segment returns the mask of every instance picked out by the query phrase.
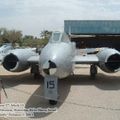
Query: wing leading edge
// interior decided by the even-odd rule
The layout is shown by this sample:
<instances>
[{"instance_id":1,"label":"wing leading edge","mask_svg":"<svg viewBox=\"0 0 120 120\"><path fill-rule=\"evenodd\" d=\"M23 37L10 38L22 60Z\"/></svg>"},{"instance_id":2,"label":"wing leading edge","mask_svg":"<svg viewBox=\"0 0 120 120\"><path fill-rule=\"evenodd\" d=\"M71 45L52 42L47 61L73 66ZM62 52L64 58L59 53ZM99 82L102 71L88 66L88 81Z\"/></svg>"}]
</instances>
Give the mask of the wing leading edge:
<instances>
[{"instance_id":1,"label":"wing leading edge","mask_svg":"<svg viewBox=\"0 0 120 120\"><path fill-rule=\"evenodd\" d=\"M95 55L78 55L74 57L72 61L73 62L76 64L94 64L99 62L99 60L97 56Z\"/></svg>"},{"instance_id":2,"label":"wing leading edge","mask_svg":"<svg viewBox=\"0 0 120 120\"><path fill-rule=\"evenodd\" d=\"M27 61L31 64L38 64L39 62L39 60L40 56L38 55L34 56L31 56Z\"/></svg>"}]
</instances>

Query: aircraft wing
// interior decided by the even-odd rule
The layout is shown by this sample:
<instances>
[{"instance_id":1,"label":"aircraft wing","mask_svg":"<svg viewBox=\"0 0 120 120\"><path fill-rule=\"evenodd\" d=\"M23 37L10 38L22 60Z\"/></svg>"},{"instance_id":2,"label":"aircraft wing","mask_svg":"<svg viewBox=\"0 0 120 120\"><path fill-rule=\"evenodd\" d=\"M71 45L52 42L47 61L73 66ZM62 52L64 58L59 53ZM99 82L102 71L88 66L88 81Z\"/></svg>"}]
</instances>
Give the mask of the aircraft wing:
<instances>
[{"instance_id":1,"label":"aircraft wing","mask_svg":"<svg viewBox=\"0 0 120 120\"><path fill-rule=\"evenodd\" d=\"M74 57L72 61L73 62L76 64L89 64L98 63L99 61L98 57L95 55L78 55Z\"/></svg>"},{"instance_id":2,"label":"aircraft wing","mask_svg":"<svg viewBox=\"0 0 120 120\"><path fill-rule=\"evenodd\" d=\"M31 64L38 64L39 62L39 55L35 55L37 56L31 56L27 61Z\"/></svg>"}]
</instances>

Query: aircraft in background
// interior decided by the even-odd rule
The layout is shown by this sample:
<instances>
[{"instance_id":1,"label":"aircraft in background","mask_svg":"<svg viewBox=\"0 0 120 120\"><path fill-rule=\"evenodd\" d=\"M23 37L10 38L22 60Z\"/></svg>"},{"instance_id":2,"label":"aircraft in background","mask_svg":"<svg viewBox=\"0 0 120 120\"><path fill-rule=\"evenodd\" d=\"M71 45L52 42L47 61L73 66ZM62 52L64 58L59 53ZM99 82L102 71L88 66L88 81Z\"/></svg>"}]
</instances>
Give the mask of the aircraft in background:
<instances>
[{"instance_id":1,"label":"aircraft in background","mask_svg":"<svg viewBox=\"0 0 120 120\"><path fill-rule=\"evenodd\" d=\"M11 43L7 43L3 44L0 48L0 61L1 63L4 57L9 51L13 49L13 47Z\"/></svg>"},{"instance_id":2,"label":"aircraft in background","mask_svg":"<svg viewBox=\"0 0 120 120\"><path fill-rule=\"evenodd\" d=\"M38 53L35 52L30 49L21 49L11 50L10 53L5 56L2 63L3 67L7 70L13 72L19 72L29 69L27 68L31 68L31 74L32 72L35 76L41 74L44 78L44 92L45 98L49 100L49 103L53 105L57 103L58 97L58 79L64 78L72 74L73 74L74 67L72 67L76 64L89 64L90 66L90 76L94 79L97 73L97 67L101 68L104 71L108 73L113 73L119 71L120 65L120 52L114 49L110 48L104 48L99 51L95 54L91 54L79 55L76 54L76 47L75 43L70 41L69 37L65 33L57 32L53 32L51 37L47 45Z\"/></svg>"}]
</instances>

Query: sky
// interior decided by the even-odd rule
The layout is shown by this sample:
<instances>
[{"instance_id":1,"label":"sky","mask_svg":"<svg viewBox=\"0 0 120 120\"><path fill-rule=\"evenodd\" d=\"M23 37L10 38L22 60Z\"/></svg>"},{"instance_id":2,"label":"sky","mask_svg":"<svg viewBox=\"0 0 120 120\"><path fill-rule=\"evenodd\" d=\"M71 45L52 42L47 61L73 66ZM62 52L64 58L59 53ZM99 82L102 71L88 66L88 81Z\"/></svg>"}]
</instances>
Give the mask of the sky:
<instances>
[{"instance_id":1,"label":"sky","mask_svg":"<svg viewBox=\"0 0 120 120\"><path fill-rule=\"evenodd\" d=\"M64 29L64 20L120 20L120 1L118 0L1 0L0 3L0 28L5 27L9 29L13 29L20 30L22 31L24 35L30 35L39 36L41 31L45 30L58 31L63 31Z\"/></svg>"}]
</instances>

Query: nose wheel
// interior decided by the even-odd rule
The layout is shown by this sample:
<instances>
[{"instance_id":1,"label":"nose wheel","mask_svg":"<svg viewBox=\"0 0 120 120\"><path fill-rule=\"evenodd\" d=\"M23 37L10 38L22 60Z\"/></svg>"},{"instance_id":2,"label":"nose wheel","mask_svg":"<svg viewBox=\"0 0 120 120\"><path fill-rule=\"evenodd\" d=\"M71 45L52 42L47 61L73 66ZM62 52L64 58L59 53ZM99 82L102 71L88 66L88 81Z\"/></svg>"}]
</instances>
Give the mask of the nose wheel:
<instances>
[{"instance_id":1,"label":"nose wheel","mask_svg":"<svg viewBox=\"0 0 120 120\"><path fill-rule=\"evenodd\" d=\"M57 103L57 101L53 100L49 100L49 104L52 105L56 105Z\"/></svg>"},{"instance_id":2,"label":"nose wheel","mask_svg":"<svg viewBox=\"0 0 120 120\"><path fill-rule=\"evenodd\" d=\"M97 72L98 72L96 64L95 66L93 63L90 67L90 75L91 79L95 79Z\"/></svg>"}]
</instances>

